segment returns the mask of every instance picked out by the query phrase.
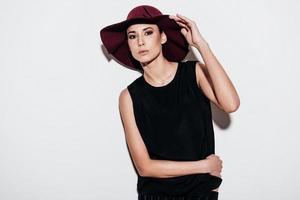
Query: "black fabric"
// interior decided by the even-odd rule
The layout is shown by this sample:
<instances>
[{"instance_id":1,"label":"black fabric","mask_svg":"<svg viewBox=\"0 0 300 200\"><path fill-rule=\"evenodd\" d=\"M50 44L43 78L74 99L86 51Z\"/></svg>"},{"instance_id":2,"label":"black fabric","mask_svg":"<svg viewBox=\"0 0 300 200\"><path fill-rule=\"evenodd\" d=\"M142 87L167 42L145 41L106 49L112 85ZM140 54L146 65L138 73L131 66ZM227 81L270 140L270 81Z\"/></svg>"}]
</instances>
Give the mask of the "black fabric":
<instances>
[{"instance_id":1,"label":"black fabric","mask_svg":"<svg viewBox=\"0 0 300 200\"><path fill-rule=\"evenodd\" d=\"M178 62L176 73L172 81L166 85L158 87L152 85L147 82L142 75L127 86L132 100L135 118L137 126L148 151L151 159L181 161L194 161L204 159L209 155L215 153L214 138L210 101L204 94L201 89L197 86L195 70L195 61ZM216 188L222 183L221 177L213 176L207 173L198 173L186 175L166 178L148 177L143 177L138 174L137 190L140 195L151 194L162 195L185 196L202 196Z\"/></svg>"},{"instance_id":2,"label":"black fabric","mask_svg":"<svg viewBox=\"0 0 300 200\"><path fill-rule=\"evenodd\" d=\"M189 197L183 196L174 196L158 195L148 194L140 195L138 196L138 200L218 200L218 195L219 193L215 191L212 191L204 195L200 196Z\"/></svg>"}]
</instances>

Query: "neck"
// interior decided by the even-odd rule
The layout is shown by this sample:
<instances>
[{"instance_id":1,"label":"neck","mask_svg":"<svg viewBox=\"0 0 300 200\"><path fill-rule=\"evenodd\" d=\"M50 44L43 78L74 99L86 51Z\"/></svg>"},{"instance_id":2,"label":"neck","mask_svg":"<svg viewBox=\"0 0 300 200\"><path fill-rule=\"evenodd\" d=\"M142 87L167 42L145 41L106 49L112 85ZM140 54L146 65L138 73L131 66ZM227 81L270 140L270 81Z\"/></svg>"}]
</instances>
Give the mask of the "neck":
<instances>
[{"instance_id":1,"label":"neck","mask_svg":"<svg viewBox=\"0 0 300 200\"><path fill-rule=\"evenodd\" d=\"M173 77L176 72L176 67L177 63L175 62L170 62L166 59L163 56L162 58L158 58L148 63L142 63L144 72L143 75L146 80L152 83L163 85L166 83L168 83L170 79L174 78Z\"/></svg>"}]
</instances>

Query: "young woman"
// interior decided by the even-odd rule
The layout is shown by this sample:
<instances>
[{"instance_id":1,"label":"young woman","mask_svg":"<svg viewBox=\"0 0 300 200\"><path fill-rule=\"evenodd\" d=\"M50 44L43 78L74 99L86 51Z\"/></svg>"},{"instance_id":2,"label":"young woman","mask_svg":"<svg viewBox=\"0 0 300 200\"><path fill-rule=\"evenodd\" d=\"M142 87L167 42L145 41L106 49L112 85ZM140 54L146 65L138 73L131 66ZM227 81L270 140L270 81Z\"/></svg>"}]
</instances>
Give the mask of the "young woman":
<instances>
[{"instance_id":1,"label":"young woman","mask_svg":"<svg viewBox=\"0 0 300 200\"><path fill-rule=\"evenodd\" d=\"M199 32L195 22L182 15L177 14L176 16L164 15L155 7L146 5L136 7L130 11L125 21L105 27L100 32L102 42L109 52L120 62L127 67L141 71L143 74L121 91L119 98L119 107L127 144L136 169L138 173L138 180L137 187L139 199L218 199L218 189L222 181L221 175L222 161L214 152L214 134L212 122L210 102L212 102L221 109L228 113L236 111L240 105L238 95L232 83L224 70ZM187 54L189 46L194 46L200 53L205 63L197 61L182 61Z\"/></svg>"}]
</instances>

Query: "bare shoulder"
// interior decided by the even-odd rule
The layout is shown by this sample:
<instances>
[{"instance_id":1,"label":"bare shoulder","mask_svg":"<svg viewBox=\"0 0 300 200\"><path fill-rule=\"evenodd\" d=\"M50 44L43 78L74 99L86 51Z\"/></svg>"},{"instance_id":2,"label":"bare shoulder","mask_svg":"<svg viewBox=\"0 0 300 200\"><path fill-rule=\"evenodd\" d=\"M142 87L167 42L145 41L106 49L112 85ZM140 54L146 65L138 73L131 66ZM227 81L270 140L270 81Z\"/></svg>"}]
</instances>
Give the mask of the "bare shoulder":
<instances>
[{"instance_id":1,"label":"bare shoulder","mask_svg":"<svg viewBox=\"0 0 300 200\"><path fill-rule=\"evenodd\" d=\"M119 106L124 106L124 104L126 105L127 103L131 103L131 98L129 93L128 88L124 88L126 89L121 90L119 97Z\"/></svg>"},{"instance_id":2,"label":"bare shoulder","mask_svg":"<svg viewBox=\"0 0 300 200\"><path fill-rule=\"evenodd\" d=\"M120 92L119 97L119 110L123 118L128 118L127 116L131 117L130 116L130 114L133 113L133 108L132 101L128 88L125 88ZM133 117L132 115L131 118Z\"/></svg>"}]
</instances>

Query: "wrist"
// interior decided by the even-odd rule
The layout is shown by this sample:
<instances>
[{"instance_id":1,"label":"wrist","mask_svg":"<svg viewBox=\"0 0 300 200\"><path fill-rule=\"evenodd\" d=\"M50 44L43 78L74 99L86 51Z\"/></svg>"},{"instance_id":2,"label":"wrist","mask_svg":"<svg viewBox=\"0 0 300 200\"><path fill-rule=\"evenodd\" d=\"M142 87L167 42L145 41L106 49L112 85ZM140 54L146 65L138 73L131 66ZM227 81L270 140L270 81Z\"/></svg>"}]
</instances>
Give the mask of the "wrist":
<instances>
[{"instance_id":1,"label":"wrist","mask_svg":"<svg viewBox=\"0 0 300 200\"><path fill-rule=\"evenodd\" d=\"M203 160L198 160L199 172L200 173L209 173L210 172L209 168L209 164L207 159L201 159Z\"/></svg>"},{"instance_id":2,"label":"wrist","mask_svg":"<svg viewBox=\"0 0 300 200\"><path fill-rule=\"evenodd\" d=\"M209 48L209 44L207 42L203 41L204 42L199 42L195 44L195 47L199 50L205 48Z\"/></svg>"}]
</instances>

